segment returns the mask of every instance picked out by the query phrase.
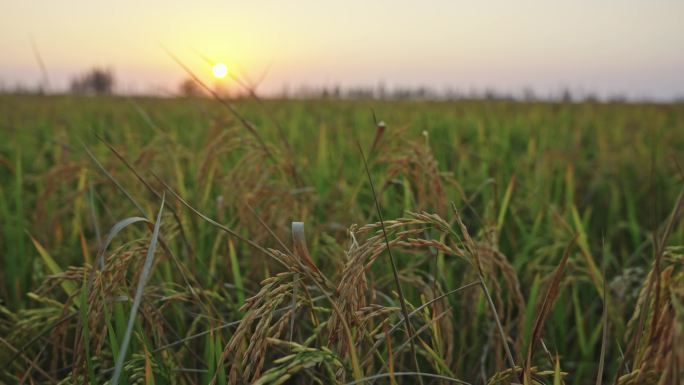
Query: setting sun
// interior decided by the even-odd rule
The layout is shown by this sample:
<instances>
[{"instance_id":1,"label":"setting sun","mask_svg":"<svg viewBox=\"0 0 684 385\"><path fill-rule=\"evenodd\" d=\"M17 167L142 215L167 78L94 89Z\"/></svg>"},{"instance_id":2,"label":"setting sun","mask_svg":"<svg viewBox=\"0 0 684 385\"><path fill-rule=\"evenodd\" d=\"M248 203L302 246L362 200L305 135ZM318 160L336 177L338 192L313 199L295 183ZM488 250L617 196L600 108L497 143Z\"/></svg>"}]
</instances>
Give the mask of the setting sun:
<instances>
[{"instance_id":1,"label":"setting sun","mask_svg":"<svg viewBox=\"0 0 684 385\"><path fill-rule=\"evenodd\" d=\"M212 70L214 77L219 78L219 79L223 78L227 75L228 71L226 65L222 63L217 63L213 66Z\"/></svg>"}]
</instances>

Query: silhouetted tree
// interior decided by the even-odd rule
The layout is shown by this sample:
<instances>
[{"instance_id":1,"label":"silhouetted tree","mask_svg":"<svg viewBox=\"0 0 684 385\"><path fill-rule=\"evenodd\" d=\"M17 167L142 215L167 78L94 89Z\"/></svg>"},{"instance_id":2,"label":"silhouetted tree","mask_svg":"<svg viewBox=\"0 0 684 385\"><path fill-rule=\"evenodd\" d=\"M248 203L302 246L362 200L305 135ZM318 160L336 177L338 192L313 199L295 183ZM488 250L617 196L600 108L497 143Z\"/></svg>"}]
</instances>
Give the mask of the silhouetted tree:
<instances>
[{"instance_id":1,"label":"silhouetted tree","mask_svg":"<svg viewBox=\"0 0 684 385\"><path fill-rule=\"evenodd\" d=\"M561 101L565 103L572 103L574 99L573 100L573 95L571 91L567 88L563 90L561 97Z\"/></svg>"},{"instance_id":2,"label":"silhouetted tree","mask_svg":"<svg viewBox=\"0 0 684 385\"><path fill-rule=\"evenodd\" d=\"M528 102L532 102L538 100L533 88L527 87L523 89L523 94L522 98L523 100Z\"/></svg>"},{"instance_id":3,"label":"silhouetted tree","mask_svg":"<svg viewBox=\"0 0 684 385\"><path fill-rule=\"evenodd\" d=\"M204 93L202 89L196 81L191 78L188 78L182 82L179 86L179 91L182 96L189 97L195 97L202 96Z\"/></svg>"},{"instance_id":4,"label":"silhouetted tree","mask_svg":"<svg viewBox=\"0 0 684 385\"><path fill-rule=\"evenodd\" d=\"M113 73L109 69L95 68L79 77L74 78L71 83L71 92L78 94L88 94L103 95L112 94L115 82Z\"/></svg>"}]
</instances>

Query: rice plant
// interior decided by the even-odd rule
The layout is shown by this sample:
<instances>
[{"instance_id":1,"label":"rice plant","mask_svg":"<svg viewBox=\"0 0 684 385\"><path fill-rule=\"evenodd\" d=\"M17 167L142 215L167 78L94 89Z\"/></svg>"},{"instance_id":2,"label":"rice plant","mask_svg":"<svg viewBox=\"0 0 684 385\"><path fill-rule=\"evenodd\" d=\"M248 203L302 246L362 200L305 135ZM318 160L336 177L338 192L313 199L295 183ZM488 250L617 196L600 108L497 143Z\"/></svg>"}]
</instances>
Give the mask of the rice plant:
<instances>
[{"instance_id":1,"label":"rice plant","mask_svg":"<svg viewBox=\"0 0 684 385\"><path fill-rule=\"evenodd\" d=\"M684 106L676 104L521 103L501 101L419 102L402 101L246 100L171 99L0 95L0 267L0 383L92 384L516 384L679 384L684 376L684 171Z\"/></svg>"}]
</instances>

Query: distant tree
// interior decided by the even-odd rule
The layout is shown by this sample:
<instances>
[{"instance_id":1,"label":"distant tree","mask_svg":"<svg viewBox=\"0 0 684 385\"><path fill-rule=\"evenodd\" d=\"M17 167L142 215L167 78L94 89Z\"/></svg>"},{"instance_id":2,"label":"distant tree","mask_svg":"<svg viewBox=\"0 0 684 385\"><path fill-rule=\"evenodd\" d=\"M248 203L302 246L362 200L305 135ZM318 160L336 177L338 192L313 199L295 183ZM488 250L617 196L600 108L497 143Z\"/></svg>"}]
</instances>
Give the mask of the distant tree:
<instances>
[{"instance_id":1,"label":"distant tree","mask_svg":"<svg viewBox=\"0 0 684 385\"><path fill-rule=\"evenodd\" d=\"M598 103L599 101L599 99L597 95L593 93L589 93L584 97L584 101L588 103Z\"/></svg>"},{"instance_id":2,"label":"distant tree","mask_svg":"<svg viewBox=\"0 0 684 385\"><path fill-rule=\"evenodd\" d=\"M628 102L626 96L618 94L615 94L610 96L609 95L608 99L610 103L621 104Z\"/></svg>"},{"instance_id":3,"label":"distant tree","mask_svg":"<svg viewBox=\"0 0 684 385\"><path fill-rule=\"evenodd\" d=\"M204 93L202 89L199 85L193 78L188 78L180 83L179 87L179 91L182 96L189 97L198 97L203 95Z\"/></svg>"},{"instance_id":4,"label":"distant tree","mask_svg":"<svg viewBox=\"0 0 684 385\"><path fill-rule=\"evenodd\" d=\"M565 103L572 103L574 99L573 96L573 95L569 88L568 90L567 88L563 90L561 97L561 101Z\"/></svg>"},{"instance_id":5,"label":"distant tree","mask_svg":"<svg viewBox=\"0 0 684 385\"><path fill-rule=\"evenodd\" d=\"M95 68L80 76L73 79L70 87L72 92L76 94L101 95L107 95L112 93L114 88L115 80L113 73L109 69Z\"/></svg>"},{"instance_id":6,"label":"distant tree","mask_svg":"<svg viewBox=\"0 0 684 385\"><path fill-rule=\"evenodd\" d=\"M533 88L527 87L523 89L523 100L528 102L532 102L537 100L537 97L535 93Z\"/></svg>"},{"instance_id":7,"label":"distant tree","mask_svg":"<svg viewBox=\"0 0 684 385\"><path fill-rule=\"evenodd\" d=\"M488 88L484 91L484 98L488 100L496 100L500 99L499 95L497 93L494 89Z\"/></svg>"}]
</instances>

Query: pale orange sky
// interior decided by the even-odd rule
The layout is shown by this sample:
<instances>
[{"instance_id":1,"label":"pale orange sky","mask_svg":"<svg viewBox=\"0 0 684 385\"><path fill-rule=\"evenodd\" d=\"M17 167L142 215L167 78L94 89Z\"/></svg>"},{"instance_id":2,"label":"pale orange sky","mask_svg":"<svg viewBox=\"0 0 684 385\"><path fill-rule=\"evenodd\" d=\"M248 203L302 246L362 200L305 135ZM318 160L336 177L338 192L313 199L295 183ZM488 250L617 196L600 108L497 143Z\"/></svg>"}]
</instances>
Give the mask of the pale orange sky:
<instances>
[{"instance_id":1,"label":"pale orange sky","mask_svg":"<svg viewBox=\"0 0 684 385\"><path fill-rule=\"evenodd\" d=\"M72 76L93 65L112 67L117 77L120 91L148 92L160 88L175 91L185 72L167 56L162 47L166 47L201 75L210 78L212 68L199 54L226 63L231 71L256 79L268 71L258 91L266 94L280 91L287 84L292 91L299 86L375 86L381 81L388 87L425 85L440 90L449 87L463 91L489 88L514 93L528 86L541 95L557 94L564 86L576 91L666 99L684 96L684 0L510 1L268 1L262 0L240 1L36 1L0 0L0 84L7 88L19 84L35 86L43 79L31 46L31 35L47 67L51 89L64 89Z\"/></svg>"}]
</instances>

